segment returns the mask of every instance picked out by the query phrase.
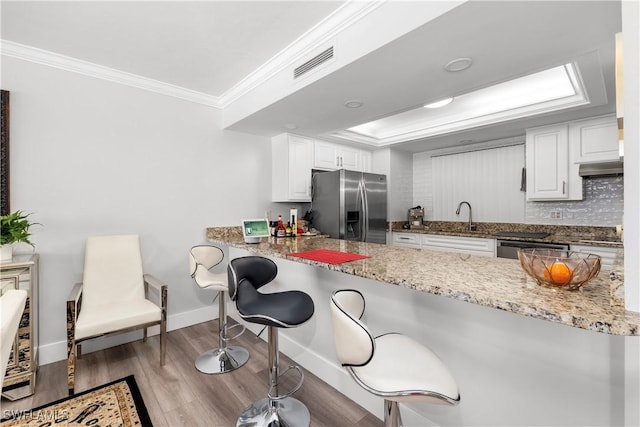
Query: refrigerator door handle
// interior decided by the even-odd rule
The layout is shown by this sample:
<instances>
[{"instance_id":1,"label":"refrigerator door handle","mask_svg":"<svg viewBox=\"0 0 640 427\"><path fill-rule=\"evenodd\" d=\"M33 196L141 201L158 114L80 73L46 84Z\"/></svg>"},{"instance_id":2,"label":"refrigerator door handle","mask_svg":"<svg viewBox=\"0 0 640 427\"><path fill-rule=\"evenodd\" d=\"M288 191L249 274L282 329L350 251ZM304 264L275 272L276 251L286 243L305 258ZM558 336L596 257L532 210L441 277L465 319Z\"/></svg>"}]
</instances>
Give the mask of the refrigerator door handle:
<instances>
[{"instance_id":1,"label":"refrigerator door handle","mask_svg":"<svg viewBox=\"0 0 640 427\"><path fill-rule=\"evenodd\" d=\"M367 241L368 237L369 227L369 219L368 204L366 184L363 176L360 182L361 182L362 200L363 224L362 231L363 229L363 236L362 241Z\"/></svg>"}]
</instances>

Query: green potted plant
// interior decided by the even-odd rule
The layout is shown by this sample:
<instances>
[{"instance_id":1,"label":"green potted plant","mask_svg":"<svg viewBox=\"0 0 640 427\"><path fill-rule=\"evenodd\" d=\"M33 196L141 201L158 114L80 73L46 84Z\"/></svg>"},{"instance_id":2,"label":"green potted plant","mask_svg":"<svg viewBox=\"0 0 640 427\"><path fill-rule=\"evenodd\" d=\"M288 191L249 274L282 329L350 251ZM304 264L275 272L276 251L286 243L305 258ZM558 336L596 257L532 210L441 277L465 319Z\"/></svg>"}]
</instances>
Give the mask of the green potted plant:
<instances>
[{"instance_id":1,"label":"green potted plant","mask_svg":"<svg viewBox=\"0 0 640 427\"><path fill-rule=\"evenodd\" d=\"M26 214L19 210L7 215L0 216L0 260L4 261L12 259L13 251L13 244L19 242L23 242L28 244L34 246L30 239L30 235L29 228L36 223L31 222L28 218L30 214Z\"/></svg>"}]
</instances>

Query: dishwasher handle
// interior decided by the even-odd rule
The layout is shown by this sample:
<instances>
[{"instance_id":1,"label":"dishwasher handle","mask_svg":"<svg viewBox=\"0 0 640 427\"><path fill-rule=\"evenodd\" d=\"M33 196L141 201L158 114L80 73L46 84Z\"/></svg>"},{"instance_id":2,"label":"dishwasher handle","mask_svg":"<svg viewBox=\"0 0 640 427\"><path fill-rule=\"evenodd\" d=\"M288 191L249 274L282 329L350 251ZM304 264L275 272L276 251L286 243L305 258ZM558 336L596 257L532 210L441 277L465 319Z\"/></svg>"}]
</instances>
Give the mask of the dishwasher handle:
<instances>
[{"instance_id":1,"label":"dishwasher handle","mask_svg":"<svg viewBox=\"0 0 640 427\"><path fill-rule=\"evenodd\" d=\"M551 249L563 251L569 251L569 245L535 242L519 241L501 240L497 240L496 254L498 258L518 259L518 249L525 248L532 248Z\"/></svg>"}]
</instances>

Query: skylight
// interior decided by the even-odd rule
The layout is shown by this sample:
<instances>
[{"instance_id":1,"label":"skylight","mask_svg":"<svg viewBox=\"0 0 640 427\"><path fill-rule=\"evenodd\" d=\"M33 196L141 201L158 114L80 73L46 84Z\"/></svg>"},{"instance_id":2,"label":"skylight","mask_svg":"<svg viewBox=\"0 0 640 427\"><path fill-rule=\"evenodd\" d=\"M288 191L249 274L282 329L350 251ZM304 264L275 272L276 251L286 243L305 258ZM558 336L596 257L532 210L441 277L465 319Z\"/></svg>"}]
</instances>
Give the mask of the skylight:
<instances>
[{"instance_id":1,"label":"skylight","mask_svg":"<svg viewBox=\"0 0 640 427\"><path fill-rule=\"evenodd\" d=\"M385 145L438 135L470 128L558 110L585 104L589 102L576 64L570 63L501 83L472 92L455 96L454 101L438 109L418 108L378 120L352 127L335 135L340 137L376 145Z\"/></svg>"}]
</instances>

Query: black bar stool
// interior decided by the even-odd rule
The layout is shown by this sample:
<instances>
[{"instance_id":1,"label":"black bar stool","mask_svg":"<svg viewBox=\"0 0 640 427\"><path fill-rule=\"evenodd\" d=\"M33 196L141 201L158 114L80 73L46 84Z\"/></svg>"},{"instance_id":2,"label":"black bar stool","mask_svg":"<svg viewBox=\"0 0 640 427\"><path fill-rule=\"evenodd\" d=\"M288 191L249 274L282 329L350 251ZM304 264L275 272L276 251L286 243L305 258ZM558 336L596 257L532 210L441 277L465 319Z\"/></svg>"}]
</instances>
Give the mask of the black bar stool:
<instances>
[{"instance_id":1,"label":"black bar stool","mask_svg":"<svg viewBox=\"0 0 640 427\"><path fill-rule=\"evenodd\" d=\"M249 357L249 353L245 348L233 345L227 346L227 342L241 335L245 330L244 326L239 324L229 327L227 325L226 298L225 294L228 289L227 279L228 275L224 273L215 273L209 270L222 262L224 258L224 253L220 248L208 245L200 245L190 248L190 273L200 288L218 291L219 305L218 313L219 325L219 340L218 347L207 351L196 359L195 366L200 372L208 374L215 374L228 372L237 369L246 363ZM237 327L241 328L239 332L232 336L228 335L231 330Z\"/></svg>"},{"instance_id":2,"label":"black bar stool","mask_svg":"<svg viewBox=\"0 0 640 427\"><path fill-rule=\"evenodd\" d=\"M310 296L300 291L288 291L265 294L258 292L259 288L271 282L277 276L277 265L268 258L256 256L248 256L231 260L228 267L229 277L228 281L230 298L235 301L240 317L248 322L266 325L268 330L269 386L266 398L258 400L243 411L237 421L237 427L245 427L310 426L310 413L304 404L290 396L300 388L304 379L303 373L299 366L292 365L281 373L279 369L278 328L296 327L310 319L314 312L314 303ZM300 377L298 383L289 392L281 394L278 389L278 378L290 370L296 370Z\"/></svg>"}]
</instances>

